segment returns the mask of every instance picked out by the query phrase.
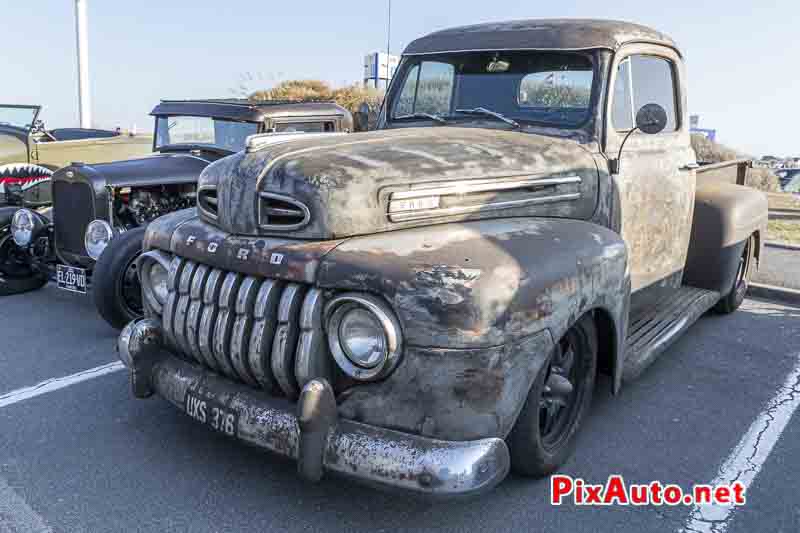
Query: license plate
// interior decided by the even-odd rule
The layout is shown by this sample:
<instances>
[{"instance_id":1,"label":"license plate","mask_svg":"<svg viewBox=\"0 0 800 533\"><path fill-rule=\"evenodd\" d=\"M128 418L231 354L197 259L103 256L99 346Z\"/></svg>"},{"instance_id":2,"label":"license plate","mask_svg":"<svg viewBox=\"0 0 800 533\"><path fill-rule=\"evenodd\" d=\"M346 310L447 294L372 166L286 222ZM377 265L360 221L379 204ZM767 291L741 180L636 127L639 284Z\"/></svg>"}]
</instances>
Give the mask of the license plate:
<instances>
[{"instance_id":1,"label":"license plate","mask_svg":"<svg viewBox=\"0 0 800 533\"><path fill-rule=\"evenodd\" d=\"M81 268L58 264L57 267L57 288L65 290L85 294L87 291L86 283L87 279L86 274L86 270Z\"/></svg>"},{"instance_id":2,"label":"license plate","mask_svg":"<svg viewBox=\"0 0 800 533\"><path fill-rule=\"evenodd\" d=\"M197 421L212 428L214 430L229 436L235 437L237 435L238 419L238 413L216 401L208 398L194 390L188 389L185 396L184 405L186 413Z\"/></svg>"}]
</instances>

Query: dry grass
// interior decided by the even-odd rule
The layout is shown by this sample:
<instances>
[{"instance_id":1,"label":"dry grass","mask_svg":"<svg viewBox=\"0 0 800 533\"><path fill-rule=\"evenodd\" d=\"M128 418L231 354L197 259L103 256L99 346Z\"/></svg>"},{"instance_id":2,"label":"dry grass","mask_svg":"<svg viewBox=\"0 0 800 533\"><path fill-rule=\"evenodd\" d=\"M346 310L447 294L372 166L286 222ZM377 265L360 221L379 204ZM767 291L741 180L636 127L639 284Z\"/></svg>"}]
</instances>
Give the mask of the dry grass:
<instances>
[{"instance_id":1,"label":"dry grass","mask_svg":"<svg viewBox=\"0 0 800 533\"><path fill-rule=\"evenodd\" d=\"M708 163L715 163L745 158L750 157L722 144L710 141L704 135L694 134L691 137L692 146L696 153L698 161ZM780 183L778 178L773 172L768 169L762 168L753 168L748 171L747 184L749 186L767 192L776 192L780 191Z\"/></svg>"},{"instance_id":2,"label":"dry grass","mask_svg":"<svg viewBox=\"0 0 800 533\"><path fill-rule=\"evenodd\" d=\"M352 113L357 111L362 103L366 103L370 109L370 126L373 127L384 95L378 90L355 84L335 89L330 87L326 82L318 80L287 80L281 82L269 89L252 92L248 97L252 100L282 100L305 101L319 100L334 101Z\"/></svg>"},{"instance_id":3,"label":"dry grass","mask_svg":"<svg viewBox=\"0 0 800 533\"><path fill-rule=\"evenodd\" d=\"M777 241L796 245L800 245L800 220L770 220L768 223L767 238L771 241Z\"/></svg>"},{"instance_id":4,"label":"dry grass","mask_svg":"<svg viewBox=\"0 0 800 533\"><path fill-rule=\"evenodd\" d=\"M800 210L800 196L789 193L767 193L770 210L784 210L782 211Z\"/></svg>"}]
</instances>

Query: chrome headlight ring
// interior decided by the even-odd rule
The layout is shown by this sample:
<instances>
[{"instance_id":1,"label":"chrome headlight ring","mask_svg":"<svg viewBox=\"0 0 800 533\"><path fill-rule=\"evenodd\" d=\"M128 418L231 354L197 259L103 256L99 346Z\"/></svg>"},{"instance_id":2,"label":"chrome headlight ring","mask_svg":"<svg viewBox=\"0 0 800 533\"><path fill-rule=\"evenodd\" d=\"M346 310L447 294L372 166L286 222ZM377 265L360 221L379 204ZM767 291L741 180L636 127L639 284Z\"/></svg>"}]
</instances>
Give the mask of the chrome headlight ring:
<instances>
[{"instance_id":1,"label":"chrome headlight ring","mask_svg":"<svg viewBox=\"0 0 800 533\"><path fill-rule=\"evenodd\" d=\"M17 246L24 247L28 246L32 241L34 235L42 225L37 215L28 209L19 209L13 214L11 225L11 230L12 238Z\"/></svg>"},{"instance_id":2,"label":"chrome headlight ring","mask_svg":"<svg viewBox=\"0 0 800 533\"><path fill-rule=\"evenodd\" d=\"M99 219L95 219L89 223L85 232L84 241L84 245L87 253L93 260L97 261L102 253L108 245L115 235L115 231L107 221Z\"/></svg>"},{"instance_id":3,"label":"chrome headlight ring","mask_svg":"<svg viewBox=\"0 0 800 533\"><path fill-rule=\"evenodd\" d=\"M136 261L137 269L139 273L142 294L146 302L156 313L161 314L167 295L169 289L168 285L168 281L171 263L171 257L167 254L158 250L152 250L142 254ZM158 288L163 284L163 289ZM163 269L162 273L159 269Z\"/></svg>"},{"instance_id":4,"label":"chrome headlight ring","mask_svg":"<svg viewBox=\"0 0 800 533\"><path fill-rule=\"evenodd\" d=\"M359 381L376 381L386 377L392 373L401 359L402 351L402 335L399 322L393 313L383 301L374 296L354 293L345 293L335 297L326 305L324 323L326 328L329 347L336 362L345 374ZM343 322L349 313L367 311L382 329L383 343L379 342L384 348L383 352L378 360L367 365L357 363L352 355L348 355L345 340L341 338L341 331Z\"/></svg>"}]
</instances>

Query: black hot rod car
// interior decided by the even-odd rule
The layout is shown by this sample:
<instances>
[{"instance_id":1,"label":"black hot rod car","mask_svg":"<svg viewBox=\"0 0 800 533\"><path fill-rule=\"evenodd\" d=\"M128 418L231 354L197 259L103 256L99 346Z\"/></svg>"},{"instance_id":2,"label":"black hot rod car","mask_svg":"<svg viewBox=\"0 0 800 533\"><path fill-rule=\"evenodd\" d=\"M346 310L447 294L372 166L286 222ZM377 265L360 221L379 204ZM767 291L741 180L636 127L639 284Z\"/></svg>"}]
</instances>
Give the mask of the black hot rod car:
<instances>
[{"instance_id":1,"label":"black hot rod car","mask_svg":"<svg viewBox=\"0 0 800 533\"><path fill-rule=\"evenodd\" d=\"M267 133L255 143L279 142L301 133L326 133L352 130L352 117L347 110L331 102L309 102L221 100L165 101L154 107L155 127L152 156L101 164L72 163L52 174L52 210L41 211L25 208L0 208L0 296L39 288L52 278L60 289L86 294L90 284L98 311L110 325L120 328L142 313L140 289L135 260L140 255L145 227L150 221L164 214L195 205L197 180L202 170L211 163L243 149L249 137Z\"/></svg>"}]
</instances>

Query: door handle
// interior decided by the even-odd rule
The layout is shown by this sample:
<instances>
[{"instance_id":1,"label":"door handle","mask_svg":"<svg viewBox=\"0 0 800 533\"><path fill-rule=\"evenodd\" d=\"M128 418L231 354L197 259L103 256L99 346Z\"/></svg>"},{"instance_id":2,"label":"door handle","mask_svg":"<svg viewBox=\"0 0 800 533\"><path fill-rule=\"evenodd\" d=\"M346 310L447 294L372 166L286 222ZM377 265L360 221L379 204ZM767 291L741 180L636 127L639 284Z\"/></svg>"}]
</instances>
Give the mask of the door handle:
<instances>
[{"instance_id":1,"label":"door handle","mask_svg":"<svg viewBox=\"0 0 800 533\"><path fill-rule=\"evenodd\" d=\"M689 163L679 168L679 170L684 171L689 171L696 170L700 168L700 165L697 163Z\"/></svg>"}]
</instances>

